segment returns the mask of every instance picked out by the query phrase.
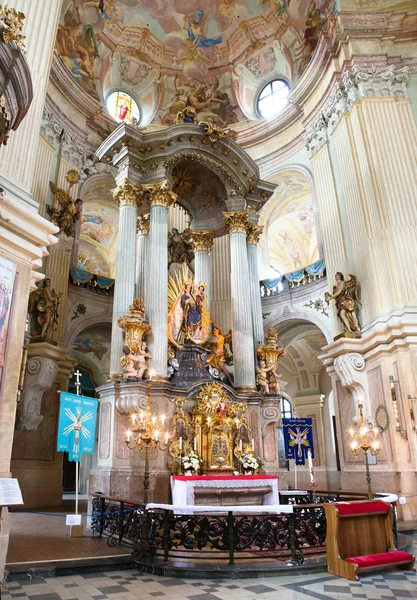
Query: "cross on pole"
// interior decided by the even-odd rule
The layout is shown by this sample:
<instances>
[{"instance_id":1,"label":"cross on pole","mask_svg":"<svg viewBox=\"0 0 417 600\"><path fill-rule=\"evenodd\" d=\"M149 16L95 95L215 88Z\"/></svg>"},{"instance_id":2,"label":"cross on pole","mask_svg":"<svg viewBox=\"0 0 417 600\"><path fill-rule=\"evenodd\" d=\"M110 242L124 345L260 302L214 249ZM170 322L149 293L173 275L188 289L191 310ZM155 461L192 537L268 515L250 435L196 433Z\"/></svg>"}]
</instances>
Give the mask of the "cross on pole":
<instances>
[{"instance_id":1,"label":"cross on pole","mask_svg":"<svg viewBox=\"0 0 417 600\"><path fill-rule=\"evenodd\" d=\"M76 393L77 395L81 395L81 386L80 379L81 373L77 367L77 371L75 372L76 382L75 384L76 388Z\"/></svg>"}]
</instances>

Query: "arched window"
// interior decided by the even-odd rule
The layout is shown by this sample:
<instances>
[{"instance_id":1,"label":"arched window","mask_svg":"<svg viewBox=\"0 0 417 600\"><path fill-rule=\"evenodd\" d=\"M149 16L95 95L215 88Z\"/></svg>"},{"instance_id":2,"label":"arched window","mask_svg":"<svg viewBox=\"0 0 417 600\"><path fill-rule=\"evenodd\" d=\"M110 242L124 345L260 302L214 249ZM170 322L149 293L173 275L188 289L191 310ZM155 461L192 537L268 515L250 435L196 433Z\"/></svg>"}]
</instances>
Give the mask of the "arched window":
<instances>
[{"instance_id":1,"label":"arched window","mask_svg":"<svg viewBox=\"0 0 417 600\"><path fill-rule=\"evenodd\" d=\"M285 456L285 449L283 431L283 426L277 428L278 452L278 458L279 468L285 470L289 470L289 462ZM292 406L290 400L284 397L281 397L281 413L282 419L292 417Z\"/></svg>"},{"instance_id":2,"label":"arched window","mask_svg":"<svg viewBox=\"0 0 417 600\"><path fill-rule=\"evenodd\" d=\"M257 102L257 111L260 117L264 119L271 119L284 109L287 104L287 99L290 89L286 81L282 79L276 79L269 82L260 92Z\"/></svg>"},{"instance_id":3,"label":"arched window","mask_svg":"<svg viewBox=\"0 0 417 600\"><path fill-rule=\"evenodd\" d=\"M107 108L111 116L116 120L120 122L124 122L136 125L140 122L140 116L139 107L133 98L127 93L120 91L116 91L109 95L106 101Z\"/></svg>"}]
</instances>

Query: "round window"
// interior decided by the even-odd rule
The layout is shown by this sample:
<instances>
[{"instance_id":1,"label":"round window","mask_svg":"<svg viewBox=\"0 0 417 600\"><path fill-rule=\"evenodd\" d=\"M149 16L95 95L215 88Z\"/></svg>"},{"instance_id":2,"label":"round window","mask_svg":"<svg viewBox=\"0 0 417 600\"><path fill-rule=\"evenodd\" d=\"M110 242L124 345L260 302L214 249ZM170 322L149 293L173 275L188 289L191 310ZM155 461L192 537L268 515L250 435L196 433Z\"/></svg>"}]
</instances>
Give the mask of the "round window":
<instances>
[{"instance_id":1,"label":"round window","mask_svg":"<svg viewBox=\"0 0 417 600\"><path fill-rule=\"evenodd\" d=\"M290 89L286 81L279 79L275 79L268 83L261 91L258 98L257 105L258 114L264 119L271 119L284 109L287 104L287 100Z\"/></svg>"},{"instance_id":2,"label":"round window","mask_svg":"<svg viewBox=\"0 0 417 600\"><path fill-rule=\"evenodd\" d=\"M109 112L114 119L120 122L125 122L136 125L139 123L140 118L139 107L135 101L128 93L117 91L110 94L107 99L106 105Z\"/></svg>"}]
</instances>

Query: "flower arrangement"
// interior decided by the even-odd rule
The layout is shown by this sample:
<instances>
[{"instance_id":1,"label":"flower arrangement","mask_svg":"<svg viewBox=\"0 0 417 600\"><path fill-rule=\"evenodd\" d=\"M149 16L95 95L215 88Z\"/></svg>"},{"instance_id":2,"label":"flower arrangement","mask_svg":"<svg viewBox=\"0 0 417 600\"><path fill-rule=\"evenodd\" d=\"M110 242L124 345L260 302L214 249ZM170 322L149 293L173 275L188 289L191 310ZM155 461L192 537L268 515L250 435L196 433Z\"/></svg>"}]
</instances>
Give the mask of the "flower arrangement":
<instances>
[{"instance_id":1,"label":"flower arrangement","mask_svg":"<svg viewBox=\"0 0 417 600\"><path fill-rule=\"evenodd\" d=\"M260 464L257 458L250 454L246 454L242 456L241 460L244 470L252 471L252 472L257 470L260 466Z\"/></svg>"},{"instance_id":2,"label":"flower arrangement","mask_svg":"<svg viewBox=\"0 0 417 600\"><path fill-rule=\"evenodd\" d=\"M199 469L201 465L202 461L200 457L194 452L191 452L187 455L186 455L181 458L183 469L184 471L188 471L197 472Z\"/></svg>"}]
</instances>

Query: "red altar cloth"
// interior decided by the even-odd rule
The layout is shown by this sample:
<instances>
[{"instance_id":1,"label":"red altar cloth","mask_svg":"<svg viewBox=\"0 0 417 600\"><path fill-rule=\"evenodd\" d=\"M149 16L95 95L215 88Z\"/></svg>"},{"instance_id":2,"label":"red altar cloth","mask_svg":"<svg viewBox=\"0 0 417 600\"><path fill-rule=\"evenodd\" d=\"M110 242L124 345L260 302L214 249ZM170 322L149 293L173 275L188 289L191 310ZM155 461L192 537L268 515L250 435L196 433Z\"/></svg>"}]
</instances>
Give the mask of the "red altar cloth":
<instances>
[{"instance_id":1,"label":"red altar cloth","mask_svg":"<svg viewBox=\"0 0 417 600\"><path fill-rule=\"evenodd\" d=\"M233 476L235 475L225 476L173 476L172 479L182 481L196 481L225 480L237 480L242 479L246 480L267 479L279 479L279 477L265 474L261 474L259 475L241 475Z\"/></svg>"}]
</instances>

